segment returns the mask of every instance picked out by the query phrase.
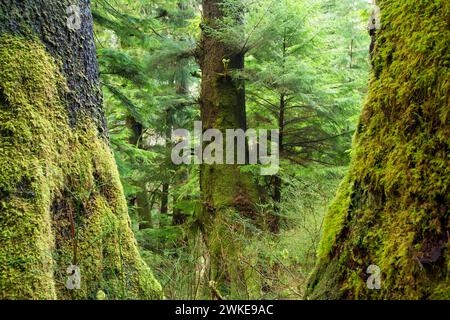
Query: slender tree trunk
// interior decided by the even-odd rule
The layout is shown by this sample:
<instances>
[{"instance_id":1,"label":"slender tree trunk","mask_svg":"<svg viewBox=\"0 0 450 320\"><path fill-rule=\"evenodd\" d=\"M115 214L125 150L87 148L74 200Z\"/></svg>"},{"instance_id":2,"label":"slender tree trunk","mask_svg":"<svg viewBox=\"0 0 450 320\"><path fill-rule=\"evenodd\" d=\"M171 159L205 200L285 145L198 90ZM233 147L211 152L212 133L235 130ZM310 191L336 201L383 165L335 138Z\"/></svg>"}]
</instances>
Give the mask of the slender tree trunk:
<instances>
[{"instance_id":1,"label":"slender tree trunk","mask_svg":"<svg viewBox=\"0 0 450 320\"><path fill-rule=\"evenodd\" d=\"M139 229L147 229L153 227L152 218L152 206L150 205L149 196L147 189L147 184L145 181L141 181L138 186L140 189L136 195L133 204L137 209L139 220ZM127 127L133 132L129 140L130 144L142 149L144 148L142 140L143 126L139 123L131 116L129 116L126 121L127 123Z\"/></svg>"},{"instance_id":2,"label":"slender tree trunk","mask_svg":"<svg viewBox=\"0 0 450 320\"><path fill-rule=\"evenodd\" d=\"M283 185L282 179L280 175L275 175L273 185L274 190L273 199L276 205L275 210L275 214L270 217L269 226L271 232L278 233L280 229L280 206L282 199L282 189ZM286 106L286 94L281 92L279 102L278 124L279 136L279 151L282 156L284 149L284 134L285 128ZM282 61L283 71L286 67L287 44L287 40L286 29L283 36L282 47Z\"/></svg>"},{"instance_id":3,"label":"slender tree trunk","mask_svg":"<svg viewBox=\"0 0 450 320\"><path fill-rule=\"evenodd\" d=\"M102 102L89 1L33 0L2 0L0 7L0 299L94 299L99 289L105 291L108 299L161 297L161 288L148 268L140 258L130 226L126 203L113 155L110 150L102 107ZM77 272L67 273L68 267L79 268L81 276L80 290L69 290L78 287ZM78 5L68 11L69 5Z\"/></svg>"},{"instance_id":4,"label":"slender tree trunk","mask_svg":"<svg viewBox=\"0 0 450 320\"><path fill-rule=\"evenodd\" d=\"M147 185L144 181L140 186L143 191L140 191L136 196L136 203L138 214L140 219L139 228L140 230L153 228L152 210L152 206L149 195L147 189Z\"/></svg>"},{"instance_id":5,"label":"slender tree trunk","mask_svg":"<svg viewBox=\"0 0 450 320\"><path fill-rule=\"evenodd\" d=\"M225 16L220 6L221 0L203 0L203 28L199 61L202 72L201 99L201 117L204 130L212 128L220 130L225 138L225 129L241 129L246 130L245 95L244 82L231 75L233 71L244 69L244 53L238 48L233 48L218 40L209 33L208 28L217 28L217 21ZM210 237L210 235L215 234L224 221L230 218L230 211L236 211L248 217L255 217L255 203L258 198L258 192L250 176L241 173L239 165L215 164L211 165L201 164L200 184L204 212L200 215L203 229L211 252L211 280L217 283L217 287L212 288L212 292L228 290L231 284L241 282L241 271L237 270L236 250L233 243ZM228 232L221 227L222 232Z\"/></svg>"},{"instance_id":6,"label":"slender tree trunk","mask_svg":"<svg viewBox=\"0 0 450 320\"><path fill-rule=\"evenodd\" d=\"M274 192L273 199L276 204L275 210L275 214L270 217L269 226L270 230L274 233L278 233L280 229L280 215L279 217L280 210L280 206L282 199L282 188L283 184L282 179L280 175L276 175L274 178L274 184L273 182ZM280 96L279 109L280 107L279 114L278 124L279 136L279 148L280 154L283 154L283 150L285 121L286 98L285 94L281 94Z\"/></svg>"},{"instance_id":7,"label":"slender tree trunk","mask_svg":"<svg viewBox=\"0 0 450 320\"><path fill-rule=\"evenodd\" d=\"M161 211L160 209L161 214L163 214L167 215L168 213L169 194L169 190L170 186L168 183L164 183L162 187L161 200Z\"/></svg>"},{"instance_id":8,"label":"slender tree trunk","mask_svg":"<svg viewBox=\"0 0 450 320\"><path fill-rule=\"evenodd\" d=\"M206 30L202 32L200 63L202 71L201 114L204 130L212 128L220 130L225 138L225 129L241 129L246 130L245 95L244 82L232 76L231 72L235 70L242 70L244 66L244 54L237 48L231 48L210 35ZM209 165L203 164L201 168L201 187L203 198L205 204L204 209L209 212L226 208L232 208L251 215L254 211L253 205L257 197L257 190L250 180L249 176L240 173L240 165ZM203 24L213 29L217 20L223 18L223 13L220 7L221 0L203 0Z\"/></svg>"},{"instance_id":9,"label":"slender tree trunk","mask_svg":"<svg viewBox=\"0 0 450 320\"><path fill-rule=\"evenodd\" d=\"M450 3L446 1L384 0L377 2L381 9L381 30L377 31L372 60L374 69L370 83L368 99L363 111L354 141L352 165L326 217L324 233L318 252L319 259L317 267L310 280L307 295L308 299L448 299L450 290L449 210L450 204L450 163L449 159L450 143L449 105L450 97L449 74Z\"/></svg>"},{"instance_id":10,"label":"slender tree trunk","mask_svg":"<svg viewBox=\"0 0 450 320\"><path fill-rule=\"evenodd\" d=\"M180 61L182 64L178 66L180 69L176 74L175 78L176 92L178 95L185 96L189 95L189 89L188 78L187 73L185 69L187 66L187 62ZM174 208L172 214L172 226L181 225L187 222L188 217L184 211L178 208ZM185 14L189 7L193 3L187 3L179 2L178 6L182 14L183 21L188 18ZM183 183L187 182L190 178L188 173L186 172L179 183ZM181 104L176 107L176 112L178 112L185 107ZM191 196L187 196L184 198L180 201L186 201L190 200ZM176 203L176 194L172 197L174 204Z\"/></svg>"},{"instance_id":11,"label":"slender tree trunk","mask_svg":"<svg viewBox=\"0 0 450 320\"><path fill-rule=\"evenodd\" d=\"M169 175L170 175L169 171L171 165L170 160L171 141L171 137L173 126L174 111L173 107L169 107L166 111L166 115L165 126L166 124L165 133L165 143L167 151L167 160L165 172L164 181L162 185L160 201L161 199L160 213L164 215L168 215L168 210L170 185L168 181L170 179Z\"/></svg>"}]
</instances>

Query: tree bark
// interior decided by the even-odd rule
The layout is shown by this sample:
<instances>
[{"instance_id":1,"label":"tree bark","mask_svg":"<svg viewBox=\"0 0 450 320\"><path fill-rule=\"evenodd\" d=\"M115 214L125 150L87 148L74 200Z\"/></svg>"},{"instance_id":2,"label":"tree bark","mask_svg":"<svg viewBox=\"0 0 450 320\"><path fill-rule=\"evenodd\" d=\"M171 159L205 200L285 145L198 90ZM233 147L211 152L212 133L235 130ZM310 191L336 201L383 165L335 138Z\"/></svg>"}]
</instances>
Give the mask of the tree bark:
<instances>
[{"instance_id":1,"label":"tree bark","mask_svg":"<svg viewBox=\"0 0 450 320\"><path fill-rule=\"evenodd\" d=\"M363 111L354 141L352 165L326 217L323 237L319 248L317 268L310 279L306 297L312 299L448 299L450 290L449 211L450 198L449 123L450 98L449 75L449 47L446 39L450 39L450 2L402 0L378 1L382 15L382 27L377 33L372 59L374 68L370 83L368 99Z\"/></svg>"},{"instance_id":2,"label":"tree bark","mask_svg":"<svg viewBox=\"0 0 450 320\"><path fill-rule=\"evenodd\" d=\"M202 71L201 102L201 117L203 124L203 131L212 128L220 130L225 138L225 129L241 129L246 130L246 119L244 82L233 75L233 71L242 70L244 66L244 53L238 48L234 48L212 36L207 30L217 28L218 20L223 18L225 14L220 5L221 0L203 0L202 40L201 38L199 61ZM203 209L200 219L211 253L211 280L217 283L217 287L213 286L212 289L222 291L228 290L231 284L242 281L237 264L233 259L236 249L232 243L211 243L219 239L212 240L209 236L215 233L223 222L230 217L230 212L235 211L247 217L256 218L255 204L258 200L258 191L252 180L251 176L241 173L239 165L214 164L210 165L201 164L200 185L202 195ZM226 233L228 231L221 228L222 232Z\"/></svg>"},{"instance_id":3,"label":"tree bark","mask_svg":"<svg viewBox=\"0 0 450 320\"><path fill-rule=\"evenodd\" d=\"M283 182L281 177L278 173L278 175L274 176L273 185L274 192L273 195L273 199L275 202L276 207L274 209L275 213L269 217L269 227L271 232L276 233L280 232L280 220L281 220L279 215L280 211L280 206L282 199L282 194ZM283 154L284 148L283 144L284 144L285 117L286 102L286 98L285 94L281 94L279 104L278 122L279 138L279 148L280 154ZM283 54L285 52L286 47L284 43L284 49Z\"/></svg>"},{"instance_id":4,"label":"tree bark","mask_svg":"<svg viewBox=\"0 0 450 320\"><path fill-rule=\"evenodd\" d=\"M146 181L141 181L137 184L140 189L133 200L133 205L137 207L137 211L139 219L139 230L145 229L152 228L153 225L152 220L152 207L150 203L149 195L147 189L147 185ZM131 130L132 134L129 140L130 143L138 148L143 149L144 147L142 141L143 126L138 122L131 116L129 116L126 121L127 123L127 127Z\"/></svg>"},{"instance_id":5,"label":"tree bark","mask_svg":"<svg viewBox=\"0 0 450 320\"><path fill-rule=\"evenodd\" d=\"M177 70L174 79L177 94L183 96L187 96L189 92L188 85L188 77L184 70ZM172 225L181 225L187 222L188 217L187 214L180 209L174 207L172 214ZM181 177L181 181L178 183L186 183L190 179L188 171ZM175 113L176 113L185 107L181 104L176 106ZM186 10L186 6L179 2L179 6L182 11ZM189 201L191 196L187 196L180 200L183 201ZM172 199L175 206L176 200L176 195L173 195ZM178 68L182 69L186 67L185 65L182 65Z\"/></svg>"},{"instance_id":6,"label":"tree bark","mask_svg":"<svg viewBox=\"0 0 450 320\"><path fill-rule=\"evenodd\" d=\"M169 194L169 190L170 186L168 183L164 183L162 187L161 202L161 211L160 209L161 214L167 215L168 213Z\"/></svg>"},{"instance_id":7,"label":"tree bark","mask_svg":"<svg viewBox=\"0 0 450 320\"><path fill-rule=\"evenodd\" d=\"M161 288L139 255L131 228L125 199L113 155L110 150L102 107L102 102L89 1L31 0L15 1L5 0L0 3L0 275L0 299L93 299L101 289L109 299L134 298L161 298ZM66 287L69 276L67 268L72 265L79 267L81 275L80 290L70 290ZM80 29L69 28L67 20L73 14L66 11L70 5L78 5L80 12Z\"/></svg>"}]
</instances>

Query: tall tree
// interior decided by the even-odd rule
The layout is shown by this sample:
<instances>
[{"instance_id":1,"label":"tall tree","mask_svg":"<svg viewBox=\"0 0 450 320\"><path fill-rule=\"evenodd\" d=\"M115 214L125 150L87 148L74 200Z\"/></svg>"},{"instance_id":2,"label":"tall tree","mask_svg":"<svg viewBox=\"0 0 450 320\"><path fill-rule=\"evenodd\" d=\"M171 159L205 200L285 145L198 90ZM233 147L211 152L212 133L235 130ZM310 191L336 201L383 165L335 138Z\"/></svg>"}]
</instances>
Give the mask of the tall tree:
<instances>
[{"instance_id":1,"label":"tall tree","mask_svg":"<svg viewBox=\"0 0 450 320\"><path fill-rule=\"evenodd\" d=\"M264 30L247 57L247 67L244 73L248 80L249 120L253 127L263 127L272 126L279 129L279 142L280 158L284 160L279 173L270 179L272 183L272 197L275 202L275 210L279 212L282 198L283 177L299 171L295 164L304 166L316 163L329 165L343 163L348 160L344 150L340 150L339 145L350 144L351 132L348 128L349 109L356 109L347 106L352 103L357 106L358 102L349 98L345 104L335 98L346 85L340 85L344 77L336 75L342 73L343 63L336 63L330 51L340 48L343 52L347 45L330 41L328 34L338 28L335 21L331 22L319 8L320 1L281 0L274 3L269 0L264 3L272 9L266 13L267 19L258 27ZM271 229L276 232L279 228L279 216L275 215L271 222ZM255 10L254 17L250 16L250 20L259 20L262 13Z\"/></svg>"},{"instance_id":2,"label":"tall tree","mask_svg":"<svg viewBox=\"0 0 450 320\"><path fill-rule=\"evenodd\" d=\"M0 246L0 298L56 299L95 298L98 291L102 290L108 298L157 298L161 296L161 288L139 255L130 225L125 199L114 159L109 147L103 112L89 1L31 0L20 1L8 0L0 2ZM79 266L81 274L81 290L68 290L65 285L68 275L67 268L72 265Z\"/></svg>"},{"instance_id":3,"label":"tall tree","mask_svg":"<svg viewBox=\"0 0 450 320\"><path fill-rule=\"evenodd\" d=\"M242 47L233 46L213 35L223 18L232 19L237 25L239 21L239 13L234 16L227 16L228 11L222 6L223 0L203 0L202 32L199 54L199 62L202 73L201 95L200 100L203 130L214 129L220 130L225 138L225 129L239 129L246 130L245 92L243 79L234 76L232 72L244 69L244 52ZM258 191L249 175L241 172L241 165L213 164L201 164L200 187L202 194L203 211L200 218L203 230L205 232L207 245L210 250L211 276L211 281L216 282L219 290L226 290L230 288L223 283L237 283L241 277L241 272L237 270L239 263L232 258L238 249L232 245L231 241L227 242L228 237L219 230L226 232L222 226L232 211L248 217L255 218L256 212L255 204L258 200ZM242 10L239 1L233 1L237 11ZM213 287L213 296L216 292Z\"/></svg>"},{"instance_id":4,"label":"tall tree","mask_svg":"<svg viewBox=\"0 0 450 320\"><path fill-rule=\"evenodd\" d=\"M136 194L131 200L130 204L136 207L139 218L139 229L144 229L152 227L152 206L149 195L147 189L147 181L143 179L139 179L139 190ZM126 126L131 130L131 135L129 138L129 143L133 146L140 149L145 150L143 139L144 129L142 124L137 121L134 117L128 116L126 120Z\"/></svg>"},{"instance_id":5,"label":"tall tree","mask_svg":"<svg viewBox=\"0 0 450 320\"><path fill-rule=\"evenodd\" d=\"M137 211L141 229L145 229L152 226L149 222L153 211L155 222L160 221L163 225L168 223L171 217L169 209L175 208L175 203L169 205L170 195L178 199L179 193L173 185L184 179L185 166L177 167L171 163L171 135L173 128L187 127L187 123L193 123L193 116L198 117L197 104L188 88L197 80L191 76L191 71L198 68L194 62L193 55L195 44L189 22L195 15L193 3L183 0L157 3L150 1L130 4L127 0L116 1L117 8L113 8L102 0L95 0L94 20L98 22L96 35L101 48L99 52L102 80L106 88L105 93L108 104L107 113L111 129L111 135L116 156L120 159L119 167L127 195L134 204L132 212ZM128 126L128 130L124 130L124 114L128 114L127 123L134 122L141 126L141 132L135 133L132 126ZM158 201L161 209L158 215L153 207ZM138 144L130 142L139 138Z\"/></svg>"},{"instance_id":6,"label":"tall tree","mask_svg":"<svg viewBox=\"0 0 450 320\"><path fill-rule=\"evenodd\" d=\"M354 141L352 165L327 215L324 233L319 250L317 267L310 280L307 295L309 299L363 298L380 299L448 299L450 291L449 211L450 195L449 126L450 94L449 70L450 3L446 1L382 0L377 2L381 10L381 29L376 32L372 61L373 65L368 98L362 114Z\"/></svg>"}]
</instances>

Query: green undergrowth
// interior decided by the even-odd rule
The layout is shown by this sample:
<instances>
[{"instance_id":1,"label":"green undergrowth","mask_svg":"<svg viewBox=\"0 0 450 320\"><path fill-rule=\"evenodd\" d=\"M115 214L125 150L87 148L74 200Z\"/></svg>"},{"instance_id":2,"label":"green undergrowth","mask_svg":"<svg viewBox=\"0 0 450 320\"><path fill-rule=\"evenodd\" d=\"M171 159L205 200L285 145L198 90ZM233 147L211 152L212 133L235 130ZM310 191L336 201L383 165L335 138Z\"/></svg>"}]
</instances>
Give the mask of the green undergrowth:
<instances>
[{"instance_id":1,"label":"green undergrowth","mask_svg":"<svg viewBox=\"0 0 450 320\"><path fill-rule=\"evenodd\" d=\"M148 267L140 258L130 225L125 199L116 166L107 141L99 135L95 126L88 118L70 127L64 97L67 92L66 81L59 71L60 67L39 42L2 34L0 43L0 299L94 299L100 295L104 299L150 299L161 298L161 288ZM67 290L66 285L66 268L75 262L81 269L81 290ZM72 229L76 232L74 240Z\"/></svg>"},{"instance_id":2,"label":"green undergrowth","mask_svg":"<svg viewBox=\"0 0 450 320\"><path fill-rule=\"evenodd\" d=\"M217 299L218 293L224 299L253 299L257 300L278 299L302 299L309 274L314 267L315 254L322 230L323 220L327 205L332 197L346 168L326 168L316 167L303 170L296 178L286 175L290 180L283 193L283 200L280 206L280 232L276 234L268 231L268 222L259 221L246 217L231 209L211 215L211 229L207 236L201 233L193 216L184 226L165 225L155 229L136 230L138 240L144 259L155 273L163 286L164 294L168 299ZM257 206L257 214L261 217L268 217L273 211L273 202Z\"/></svg>"}]
</instances>

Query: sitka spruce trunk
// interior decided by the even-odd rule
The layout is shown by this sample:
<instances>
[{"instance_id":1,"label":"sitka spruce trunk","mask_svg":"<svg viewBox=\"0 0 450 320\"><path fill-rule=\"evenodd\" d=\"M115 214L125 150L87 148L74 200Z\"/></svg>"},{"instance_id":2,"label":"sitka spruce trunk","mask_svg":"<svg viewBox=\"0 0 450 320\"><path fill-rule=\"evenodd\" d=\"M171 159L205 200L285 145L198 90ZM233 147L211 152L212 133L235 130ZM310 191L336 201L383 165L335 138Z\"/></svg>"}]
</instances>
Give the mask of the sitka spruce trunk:
<instances>
[{"instance_id":1,"label":"sitka spruce trunk","mask_svg":"<svg viewBox=\"0 0 450 320\"><path fill-rule=\"evenodd\" d=\"M245 271L242 271L240 257L242 244L232 232L240 233L242 228L235 223L235 217L242 216L252 219L256 218L256 205L259 196L256 186L253 182L251 175L241 172L241 166L236 164L201 164L200 183L203 209L200 219L210 256L210 264L211 270L209 278L213 298L218 298L222 295L238 298L246 295ZM201 99L201 117L203 125L203 130L212 129L220 130L225 140L226 129L246 129L245 94L244 81L236 76L235 72L244 69L244 53L241 49L220 41L213 31L217 29L220 20L226 16L222 6L222 0L203 0L202 35L199 53L199 62L202 72ZM225 159L226 152L224 147L223 154Z\"/></svg>"},{"instance_id":2,"label":"sitka spruce trunk","mask_svg":"<svg viewBox=\"0 0 450 320\"><path fill-rule=\"evenodd\" d=\"M88 0L71 1L51 0L2 0L0 4L0 299L90 299L161 298L161 287L140 257L130 225L125 199L114 159L109 146L102 109L102 99L93 36L92 21ZM80 287L67 280L74 275L74 269L67 269L73 265L80 268Z\"/></svg>"},{"instance_id":3,"label":"sitka spruce trunk","mask_svg":"<svg viewBox=\"0 0 450 320\"><path fill-rule=\"evenodd\" d=\"M368 96L354 140L352 165L327 215L322 239L319 250L317 268L310 279L306 297L312 299L450 299L449 207L450 199L450 113L450 52L449 48L450 30L450 2L442 0L383 0L377 2L381 10L381 29L376 32L376 41L373 54L373 68Z\"/></svg>"}]
</instances>

